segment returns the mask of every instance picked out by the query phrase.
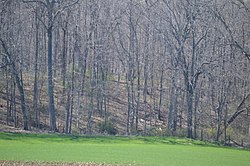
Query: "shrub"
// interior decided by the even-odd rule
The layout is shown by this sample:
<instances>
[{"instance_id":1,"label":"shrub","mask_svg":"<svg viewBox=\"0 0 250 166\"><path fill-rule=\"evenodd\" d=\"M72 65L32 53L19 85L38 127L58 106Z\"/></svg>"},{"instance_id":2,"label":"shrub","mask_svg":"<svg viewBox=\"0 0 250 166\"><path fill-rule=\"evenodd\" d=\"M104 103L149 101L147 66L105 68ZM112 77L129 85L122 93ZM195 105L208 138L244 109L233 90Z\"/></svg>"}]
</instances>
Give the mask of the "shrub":
<instances>
[{"instance_id":1,"label":"shrub","mask_svg":"<svg viewBox=\"0 0 250 166\"><path fill-rule=\"evenodd\" d=\"M147 134L149 136L169 136L168 131L167 129L164 129L156 127L150 127L149 129L148 127Z\"/></svg>"},{"instance_id":2,"label":"shrub","mask_svg":"<svg viewBox=\"0 0 250 166\"><path fill-rule=\"evenodd\" d=\"M105 121L99 122L98 125L99 132L108 134L113 135L117 134L117 130L114 126L113 122L110 120L108 120L105 124Z\"/></svg>"},{"instance_id":3,"label":"shrub","mask_svg":"<svg viewBox=\"0 0 250 166\"><path fill-rule=\"evenodd\" d=\"M177 129L175 133L176 136L179 137L186 137L187 135L187 129L183 128L181 129Z\"/></svg>"}]
</instances>

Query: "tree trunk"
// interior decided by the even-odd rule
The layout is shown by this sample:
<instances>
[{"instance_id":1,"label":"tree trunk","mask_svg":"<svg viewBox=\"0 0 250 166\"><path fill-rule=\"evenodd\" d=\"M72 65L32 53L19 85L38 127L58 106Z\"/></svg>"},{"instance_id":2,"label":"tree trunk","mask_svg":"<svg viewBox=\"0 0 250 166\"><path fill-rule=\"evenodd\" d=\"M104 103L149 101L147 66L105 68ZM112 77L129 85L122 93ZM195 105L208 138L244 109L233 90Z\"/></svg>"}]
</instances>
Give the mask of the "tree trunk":
<instances>
[{"instance_id":1,"label":"tree trunk","mask_svg":"<svg viewBox=\"0 0 250 166\"><path fill-rule=\"evenodd\" d=\"M81 110L80 95L80 89L79 85L80 87L80 83L78 86L77 97L77 125L78 133L81 134L80 123L81 118L82 114L81 111L83 110ZM80 80L77 81L80 82ZM79 79L79 74L78 77Z\"/></svg>"},{"instance_id":2,"label":"tree trunk","mask_svg":"<svg viewBox=\"0 0 250 166\"><path fill-rule=\"evenodd\" d=\"M161 69L160 84L160 96L158 110L158 120L162 120L161 117L161 111L162 105L163 91L163 81L164 73L163 64Z\"/></svg>"},{"instance_id":3,"label":"tree trunk","mask_svg":"<svg viewBox=\"0 0 250 166\"><path fill-rule=\"evenodd\" d=\"M10 82L8 78L8 70L7 67L5 72L6 74L6 95L7 103L6 101L7 106L6 113L6 124L9 125L10 110L10 106L9 95L10 97L9 91L10 87L9 89L9 82Z\"/></svg>"},{"instance_id":4,"label":"tree trunk","mask_svg":"<svg viewBox=\"0 0 250 166\"><path fill-rule=\"evenodd\" d=\"M197 116L199 115L197 115L199 103L200 93L198 92L196 92L195 95L194 110L194 139L197 139L197 128L198 127L197 124L198 126L197 122L198 124L197 120ZM201 86L202 88L202 83Z\"/></svg>"},{"instance_id":5,"label":"tree trunk","mask_svg":"<svg viewBox=\"0 0 250 166\"><path fill-rule=\"evenodd\" d=\"M12 114L14 121L14 127L17 128L17 124L18 126L17 121L16 106L16 83L17 82L13 81L13 97L14 95L13 102L13 106L12 111L13 109L13 116Z\"/></svg>"},{"instance_id":6,"label":"tree trunk","mask_svg":"<svg viewBox=\"0 0 250 166\"><path fill-rule=\"evenodd\" d=\"M69 126L69 133L71 133L72 127L73 110L74 108L74 98L75 84L74 85L75 81L75 49L72 56L72 76L71 85L72 83L71 92L71 102L70 107L71 105L70 110Z\"/></svg>"},{"instance_id":7,"label":"tree trunk","mask_svg":"<svg viewBox=\"0 0 250 166\"><path fill-rule=\"evenodd\" d=\"M65 94L66 80L67 64L67 27L63 29L63 46L62 50L63 48L62 55L62 67L61 71L63 82L62 80L63 84L63 95Z\"/></svg>"},{"instance_id":8,"label":"tree trunk","mask_svg":"<svg viewBox=\"0 0 250 166\"><path fill-rule=\"evenodd\" d=\"M87 127L87 133L90 134L92 133L92 121L93 107L94 103L93 102L94 95L93 97L94 93L93 95L94 91L94 89L91 85L91 93L89 97L90 97L90 107L88 112ZM91 82L94 82L92 80L91 80ZM92 83L90 83L92 84L94 83Z\"/></svg>"},{"instance_id":9,"label":"tree trunk","mask_svg":"<svg viewBox=\"0 0 250 166\"><path fill-rule=\"evenodd\" d=\"M174 98L173 100L174 96L174 90L173 79L172 77L172 82L169 92L169 106L168 117L168 121L167 125L168 124L167 126L169 131L173 130L172 129L172 123L173 119L172 121L173 115L172 117L173 113L173 104L174 100L173 102Z\"/></svg>"},{"instance_id":10,"label":"tree trunk","mask_svg":"<svg viewBox=\"0 0 250 166\"><path fill-rule=\"evenodd\" d=\"M33 99L33 108L35 111L35 120L36 122L35 127L39 129L40 127L39 117L38 100L38 62L39 46L39 23L37 14L38 10L37 12L38 9L36 9L36 34L35 38L36 42L35 49L35 60L34 69L35 73L33 74L35 74L34 78Z\"/></svg>"},{"instance_id":11,"label":"tree trunk","mask_svg":"<svg viewBox=\"0 0 250 166\"><path fill-rule=\"evenodd\" d=\"M174 100L173 104L174 102L173 111L174 109L173 116L173 121L172 128L173 132L175 132L177 128L177 122L178 108L178 100L179 94L178 89L175 88L175 93Z\"/></svg>"},{"instance_id":12,"label":"tree trunk","mask_svg":"<svg viewBox=\"0 0 250 166\"><path fill-rule=\"evenodd\" d=\"M68 80L67 94L66 107L65 106L66 110L65 118L66 116L65 123L65 127L64 131L65 133L69 133L69 126L70 112L70 106L71 108L70 103L71 105L70 98L70 84Z\"/></svg>"},{"instance_id":13,"label":"tree trunk","mask_svg":"<svg viewBox=\"0 0 250 166\"><path fill-rule=\"evenodd\" d=\"M130 118L131 104L131 93L130 95L131 91L130 93L131 89L130 84L131 75L131 71L130 70L132 69L128 69L127 79L126 83L127 81L127 117L126 130L126 134L129 135ZM131 66L127 67L130 68L130 67Z\"/></svg>"},{"instance_id":14,"label":"tree trunk","mask_svg":"<svg viewBox=\"0 0 250 166\"><path fill-rule=\"evenodd\" d=\"M48 107L50 118L50 130L55 132L56 130L56 118L55 113L54 98L53 75L53 71L52 50L52 27L51 22L52 20L48 20L50 21L49 25L50 25L47 31L48 39L48 91L49 103ZM52 19L52 12L49 12L49 15L51 19Z\"/></svg>"},{"instance_id":15,"label":"tree trunk","mask_svg":"<svg viewBox=\"0 0 250 166\"><path fill-rule=\"evenodd\" d=\"M20 94L21 104L21 108L23 115L23 129L25 130L29 130L28 124L29 124L27 113L26 108L25 97L23 85L18 75L16 73L16 81L18 89ZM14 66L13 68L15 68Z\"/></svg>"},{"instance_id":16,"label":"tree trunk","mask_svg":"<svg viewBox=\"0 0 250 166\"><path fill-rule=\"evenodd\" d=\"M132 73L131 88L131 104L132 110L131 108L132 113L130 114L132 114L131 121L131 129L134 129L134 124L135 110L135 101L134 103L135 99L135 95L134 84L134 70L132 71L133 75Z\"/></svg>"},{"instance_id":17,"label":"tree trunk","mask_svg":"<svg viewBox=\"0 0 250 166\"><path fill-rule=\"evenodd\" d=\"M187 96L186 100L187 99L188 115L188 138L192 138L193 137L192 133L193 135L193 129L192 131L193 125L193 120L192 122L193 114L192 116L193 112L192 111L193 107L192 109L193 105L193 94L189 92L187 92Z\"/></svg>"},{"instance_id":18,"label":"tree trunk","mask_svg":"<svg viewBox=\"0 0 250 166\"><path fill-rule=\"evenodd\" d=\"M248 134L250 138L250 123L248 126Z\"/></svg>"},{"instance_id":19,"label":"tree trunk","mask_svg":"<svg viewBox=\"0 0 250 166\"><path fill-rule=\"evenodd\" d=\"M220 130L221 126L221 111L220 110L216 110L218 111L217 114L217 119L218 117L217 122L217 128L216 137L216 141L219 141L220 134L221 128Z\"/></svg>"},{"instance_id":20,"label":"tree trunk","mask_svg":"<svg viewBox=\"0 0 250 166\"><path fill-rule=\"evenodd\" d=\"M179 122L179 128L182 129L183 125L183 111L185 104L185 98L186 96L184 92L183 93L181 99L181 105L184 107L180 108Z\"/></svg>"},{"instance_id":21,"label":"tree trunk","mask_svg":"<svg viewBox=\"0 0 250 166\"><path fill-rule=\"evenodd\" d=\"M144 134L148 133L147 132L147 127L146 123L147 119L147 87L148 77L148 53L146 53L147 55L145 55L146 57L145 56L144 71L144 82L143 97L143 103L144 119Z\"/></svg>"},{"instance_id":22,"label":"tree trunk","mask_svg":"<svg viewBox=\"0 0 250 166\"><path fill-rule=\"evenodd\" d=\"M19 91L21 104L21 108L23 116L23 129L25 130L29 130L29 123L27 113L25 99L25 95L23 85L23 83L18 74L17 71L15 63L12 59L12 57L10 53L9 53L7 48L3 40L1 38L0 40L3 47L4 51L6 54L7 64L8 62L11 66L11 73L15 79L16 84Z\"/></svg>"},{"instance_id":23,"label":"tree trunk","mask_svg":"<svg viewBox=\"0 0 250 166\"><path fill-rule=\"evenodd\" d=\"M135 116L136 120L134 121L136 121L135 128L136 132L138 132L138 123L139 119L138 115L139 117L140 105L140 92L141 88L140 81L140 66L139 55L137 51L136 55L137 53L136 57L138 58L136 58L137 62L137 104Z\"/></svg>"}]
</instances>

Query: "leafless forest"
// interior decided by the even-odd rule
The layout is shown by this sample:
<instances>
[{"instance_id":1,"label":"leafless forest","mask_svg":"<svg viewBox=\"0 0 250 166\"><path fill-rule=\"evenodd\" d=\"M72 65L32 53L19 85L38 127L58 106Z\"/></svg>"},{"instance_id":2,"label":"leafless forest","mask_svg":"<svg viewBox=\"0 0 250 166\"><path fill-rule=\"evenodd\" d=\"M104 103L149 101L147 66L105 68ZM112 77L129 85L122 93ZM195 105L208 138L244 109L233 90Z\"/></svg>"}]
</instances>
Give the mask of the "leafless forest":
<instances>
[{"instance_id":1,"label":"leafless forest","mask_svg":"<svg viewBox=\"0 0 250 166\"><path fill-rule=\"evenodd\" d=\"M35 131L45 131L79 134L166 135L182 136L197 139L219 141L229 144L243 145L250 144L250 0L245 0L0 0L0 125Z\"/></svg>"}]
</instances>

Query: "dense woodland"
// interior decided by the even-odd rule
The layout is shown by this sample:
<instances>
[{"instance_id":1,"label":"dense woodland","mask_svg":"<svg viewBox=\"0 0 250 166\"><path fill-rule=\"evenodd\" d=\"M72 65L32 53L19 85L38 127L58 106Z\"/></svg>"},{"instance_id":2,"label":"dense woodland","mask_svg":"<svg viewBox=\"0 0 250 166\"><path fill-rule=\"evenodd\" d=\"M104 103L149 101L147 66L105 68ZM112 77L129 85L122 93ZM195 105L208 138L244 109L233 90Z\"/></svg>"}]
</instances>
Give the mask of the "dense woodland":
<instances>
[{"instance_id":1,"label":"dense woodland","mask_svg":"<svg viewBox=\"0 0 250 166\"><path fill-rule=\"evenodd\" d=\"M0 114L0 124L28 130L44 130L56 132L79 134L166 135L182 136L190 138L238 144L250 144L250 0L244 0L71 0L1 0L0 5Z\"/></svg>"}]
</instances>

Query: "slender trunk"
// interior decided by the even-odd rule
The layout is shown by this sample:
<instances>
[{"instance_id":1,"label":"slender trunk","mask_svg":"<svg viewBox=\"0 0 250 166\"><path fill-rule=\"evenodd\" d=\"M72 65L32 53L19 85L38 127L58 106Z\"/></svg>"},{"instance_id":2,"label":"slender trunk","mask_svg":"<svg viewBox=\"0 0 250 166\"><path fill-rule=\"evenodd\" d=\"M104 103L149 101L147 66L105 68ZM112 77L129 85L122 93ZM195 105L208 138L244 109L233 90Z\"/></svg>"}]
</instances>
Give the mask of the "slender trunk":
<instances>
[{"instance_id":1,"label":"slender trunk","mask_svg":"<svg viewBox=\"0 0 250 166\"><path fill-rule=\"evenodd\" d=\"M107 105L107 95L105 95L104 98L104 117L105 127L107 124L108 118Z\"/></svg>"},{"instance_id":2,"label":"slender trunk","mask_svg":"<svg viewBox=\"0 0 250 166\"><path fill-rule=\"evenodd\" d=\"M152 122L151 121L153 121L153 125L155 126L156 124L156 114L155 110L156 111L155 99L155 95L154 80L154 63L151 64L151 70L150 68L151 74L151 78L150 76L151 84L150 92L151 90L150 95L150 99L154 101L150 101L151 107L150 111L151 111L150 115L153 115L153 120L151 118L150 121L150 126Z\"/></svg>"},{"instance_id":3,"label":"slender trunk","mask_svg":"<svg viewBox=\"0 0 250 166\"><path fill-rule=\"evenodd\" d=\"M188 114L188 138L193 138L193 134L192 136L193 132L193 110L192 112L193 106L193 94L189 92L187 92L187 96L186 101L187 99Z\"/></svg>"},{"instance_id":4,"label":"slender trunk","mask_svg":"<svg viewBox=\"0 0 250 166\"><path fill-rule=\"evenodd\" d=\"M173 121L172 128L173 132L175 132L177 128L177 121L178 107L178 99L177 101L178 97L179 94L178 89L175 89L175 94L173 104L174 102L173 111L174 109L173 116Z\"/></svg>"},{"instance_id":5,"label":"slender trunk","mask_svg":"<svg viewBox=\"0 0 250 166\"><path fill-rule=\"evenodd\" d=\"M16 83L17 82L13 81L13 97L14 95L13 102L13 109L12 107L13 111L14 125L15 128L17 128L17 124L18 126L17 121L16 106Z\"/></svg>"},{"instance_id":6,"label":"slender trunk","mask_svg":"<svg viewBox=\"0 0 250 166\"><path fill-rule=\"evenodd\" d=\"M135 112L136 116L135 114L136 119L135 122L136 120L135 124L136 122L135 128L137 133L138 131L138 125L139 119L138 115L139 117L140 105L140 92L141 88L140 81L140 71L138 66L138 71L137 86L137 103L136 114Z\"/></svg>"},{"instance_id":7,"label":"slender trunk","mask_svg":"<svg viewBox=\"0 0 250 166\"><path fill-rule=\"evenodd\" d=\"M23 86L20 79L18 75L16 75L16 80L17 86L19 90L21 102L21 108L23 115L23 127L24 125L23 129L25 130L28 130L29 129L28 125L29 126L27 113L26 109L25 96Z\"/></svg>"},{"instance_id":8,"label":"slender trunk","mask_svg":"<svg viewBox=\"0 0 250 166\"><path fill-rule=\"evenodd\" d=\"M222 114L221 110L219 107L217 110L217 128L216 137L216 141L219 141L220 134L221 128Z\"/></svg>"},{"instance_id":9,"label":"slender trunk","mask_svg":"<svg viewBox=\"0 0 250 166\"><path fill-rule=\"evenodd\" d=\"M186 96L184 92L183 95L181 98L181 105L184 107L180 108L179 122L179 128L182 129L183 125L183 111L185 104L185 98Z\"/></svg>"},{"instance_id":10,"label":"slender trunk","mask_svg":"<svg viewBox=\"0 0 250 166\"><path fill-rule=\"evenodd\" d=\"M198 106L199 100L199 96L198 91L195 95L194 111L194 139L197 139L197 122L198 124L197 120L197 116Z\"/></svg>"},{"instance_id":11,"label":"slender trunk","mask_svg":"<svg viewBox=\"0 0 250 166\"><path fill-rule=\"evenodd\" d=\"M196 87L194 106L194 139L197 139L198 133L197 135L198 125L198 115L199 105L201 93L201 87L203 87L203 83L201 80L201 83L200 83L198 88Z\"/></svg>"},{"instance_id":12,"label":"slender trunk","mask_svg":"<svg viewBox=\"0 0 250 166\"><path fill-rule=\"evenodd\" d=\"M108 113L107 110L108 112L107 107L107 96L106 87L106 83L103 84L104 94L104 112L105 126L107 125L108 117ZM105 77L106 77L106 81L109 81L107 80L108 78L108 73L109 69L107 68L106 68Z\"/></svg>"},{"instance_id":13,"label":"slender trunk","mask_svg":"<svg viewBox=\"0 0 250 166\"><path fill-rule=\"evenodd\" d=\"M169 91L169 104L168 119L168 124L167 122L168 126L167 124L168 130L172 131L172 119L173 115L172 117L173 113L173 104L174 92L174 88L172 83L170 90ZM172 81L173 83L173 80Z\"/></svg>"},{"instance_id":14,"label":"slender trunk","mask_svg":"<svg viewBox=\"0 0 250 166\"><path fill-rule=\"evenodd\" d=\"M174 70L172 74L172 78L169 92L169 105L168 122L168 128L172 133L174 136L174 131L176 130L177 126L177 105L178 91L175 87L176 77L176 70Z\"/></svg>"},{"instance_id":15,"label":"slender trunk","mask_svg":"<svg viewBox=\"0 0 250 166\"><path fill-rule=\"evenodd\" d=\"M69 133L69 123L70 109L70 103L71 105L70 100L70 84L68 80L67 94L66 107L66 111L65 118L66 116L65 123L65 127L64 131L65 133Z\"/></svg>"},{"instance_id":16,"label":"slender trunk","mask_svg":"<svg viewBox=\"0 0 250 166\"><path fill-rule=\"evenodd\" d=\"M136 118L135 123L136 123L135 125L135 129L138 134L138 125L139 119L138 115L139 116L140 107L140 103L141 87L141 82L140 84L141 79L140 76L141 78L140 67L139 51L138 48L139 50L139 46L137 46L136 49L136 53L137 69L137 103L135 117Z\"/></svg>"},{"instance_id":17,"label":"slender trunk","mask_svg":"<svg viewBox=\"0 0 250 166\"><path fill-rule=\"evenodd\" d=\"M92 133L92 119L91 121L93 112L93 108L94 102L93 104L94 93L94 89L93 85L91 87L90 102L90 107L88 113L87 128L87 133L90 134ZM92 80L93 78L90 80L92 83L91 84L93 84L93 82Z\"/></svg>"},{"instance_id":18,"label":"slender trunk","mask_svg":"<svg viewBox=\"0 0 250 166\"><path fill-rule=\"evenodd\" d=\"M131 122L131 129L134 129L134 124L135 110L135 101L134 103L135 99L134 100L135 96L134 83L134 71L131 72L133 72L132 76L131 85L131 104L132 110L131 108L132 113Z\"/></svg>"},{"instance_id":19,"label":"slender trunk","mask_svg":"<svg viewBox=\"0 0 250 166\"><path fill-rule=\"evenodd\" d=\"M197 139L197 109L194 109L194 134L193 138L196 139Z\"/></svg>"},{"instance_id":20,"label":"slender trunk","mask_svg":"<svg viewBox=\"0 0 250 166\"><path fill-rule=\"evenodd\" d=\"M248 129L248 134L250 138L250 124L249 122Z\"/></svg>"},{"instance_id":21,"label":"slender trunk","mask_svg":"<svg viewBox=\"0 0 250 166\"><path fill-rule=\"evenodd\" d=\"M78 87L77 96L77 127L79 134L81 134L80 125L81 115L81 111L80 108L81 110L80 97L80 89L79 88L81 87Z\"/></svg>"},{"instance_id":22,"label":"slender trunk","mask_svg":"<svg viewBox=\"0 0 250 166\"><path fill-rule=\"evenodd\" d=\"M48 88L49 106L48 106L50 117L50 130L55 132L56 130L56 119L55 112L54 99L54 95L53 78L53 71L52 50L52 27L51 25L48 29L47 34L48 32ZM51 12L51 16L52 18L52 14Z\"/></svg>"},{"instance_id":23,"label":"slender trunk","mask_svg":"<svg viewBox=\"0 0 250 166\"><path fill-rule=\"evenodd\" d=\"M147 87L148 75L147 71L148 65L147 67L148 63L148 59L147 56L145 60L144 71L144 82L143 97L143 101L144 109L143 107L144 113L144 134L148 133L147 132L146 130L147 130L146 126L147 116Z\"/></svg>"},{"instance_id":24,"label":"slender trunk","mask_svg":"<svg viewBox=\"0 0 250 166\"><path fill-rule=\"evenodd\" d=\"M54 35L54 47L53 52L54 50L53 57L53 66L55 66L57 65L58 61L57 59L58 49L60 49L59 47L60 43L59 42L60 38L60 34L59 29L56 29ZM53 69L53 75L56 79L57 72L57 68L55 67Z\"/></svg>"},{"instance_id":25,"label":"slender trunk","mask_svg":"<svg viewBox=\"0 0 250 166\"><path fill-rule=\"evenodd\" d=\"M94 26L94 42L92 41L90 42L94 44L92 46L94 51L93 52L92 66L90 68L89 66L90 74L90 96L89 94L90 102L90 107L88 113L87 128L87 132L88 134L92 134L92 116L94 109L94 90L96 83L96 60L97 62L96 55L96 42L95 40L97 40L97 25L92 25ZM94 19L93 17L92 19ZM92 38L91 40L93 40ZM94 23L94 20L93 21Z\"/></svg>"},{"instance_id":26,"label":"slender trunk","mask_svg":"<svg viewBox=\"0 0 250 166\"><path fill-rule=\"evenodd\" d=\"M105 80L106 82L105 77L104 67L103 62L102 63L101 66L101 82L100 97L100 113L103 117L103 112L104 98L106 92L105 91ZM104 61L103 56L102 57L102 61L103 61Z\"/></svg>"},{"instance_id":27,"label":"slender trunk","mask_svg":"<svg viewBox=\"0 0 250 166\"><path fill-rule=\"evenodd\" d=\"M85 81L87 68L87 64L88 50L87 45L84 51L84 57L83 64L84 62L83 67L83 71L81 71L82 73L81 88L81 96L85 95L84 94Z\"/></svg>"},{"instance_id":28,"label":"slender trunk","mask_svg":"<svg viewBox=\"0 0 250 166\"><path fill-rule=\"evenodd\" d=\"M84 53L83 60L83 69L81 71L82 78L81 79L81 96L85 95L84 94L85 82L87 67L87 60L89 51L89 47L88 44L90 43L92 34L93 25L92 24L91 30L88 35L88 31L87 30L85 34L87 38L86 41L84 48L84 50L83 55ZM84 15L84 28L88 29L87 28L87 14L88 14L87 10L85 10ZM89 2L85 1L85 5L87 5L84 7L87 7L88 3Z\"/></svg>"},{"instance_id":29,"label":"slender trunk","mask_svg":"<svg viewBox=\"0 0 250 166\"><path fill-rule=\"evenodd\" d=\"M149 45L150 35L149 33L150 27L149 23L147 23L145 39L145 47L144 64L144 83L143 98L144 110L143 108L144 112L144 133L146 136L147 132L147 122L146 124L147 120L147 88L148 76L148 72L149 56ZM148 18L150 18L150 11L148 6L147 10L148 14Z\"/></svg>"},{"instance_id":30,"label":"slender trunk","mask_svg":"<svg viewBox=\"0 0 250 166\"><path fill-rule=\"evenodd\" d=\"M224 120L224 145L228 144L227 143L227 122L228 121Z\"/></svg>"},{"instance_id":31,"label":"slender trunk","mask_svg":"<svg viewBox=\"0 0 250 166\"><path fill-rule=\"evenodd\" d=\"M73 110L74 108L74 98L75 84L74 85L75 79L75 53L73 53L72 58L72 75L71 86L72 84L71 91L71 102L70 107L71 105L70 110L69 126L69 133L71 133L72 127Z\"/></svg>"},{"instance_id":32,"label":"slender trunk","mask_svg":"<svg viewBox=\"0 0 250 166\"><path fill-rule=\"evenodd\" d=\"M34 78L33 99L33 108L35 111L35 118L36 122L35 127L39 129L40 127L39 117L38 100L38 62L39 46L39 23L37 13L39 11L36 11L36 34L35 39L36 39L35 56L35 61L34 68L35 74Z\"/></svg>"},{"instance_id":33,"label":"slender trunk","mask_svg":"<svg viewBox=\"0 0 250 166\"><path fill-rule=\"evenodd\" d=\"M9 117L9 121L10 119L12 124L13 120L13 110L14 98L17 96L15 96L13 91L14 87L14 82L15 82L13 78L11 78L10 91L10 108L7 116Z\"/></svg>"},{"instance_id":34,"label":"slender trunk","mask_svg":"<svg viewBox=\"0 0 250 166\"><path fill-rule=\"evenodd\" d=\"M70 110L69 123L69 132L67 132L71 134L72 130L72 120L73 116L74 104L74 97L75 96L71 95L71 101L69 102L71 102L70 106ZM73 92L73 87L72 90Z\"/></svg>"},{"instance_id":35,"label":"slender trunk","mask_svg":"<svg viewBox=\"0 0 250 166\"><path fill-rule=\"evenodd\" d=\"M7 107L6 112L7 110L6 115L7 115L6 118L6 124L9 125L9 118L10 114L9 116L10 108L9 94L10 96L9 91L9 83L8 74L8 70L7 67L5 72L6 74L6 100L7 98L6 102L7 101L6 105L7 103Z\"/></svg>"},{"instance_id":36,"label":"slender trunk","mask_svg":"<svg viewBox=\"0 0 250 166\"><path fill-rule=\"evenodd\" d=\"M131 125L131 130L134 122L134 84L134 32L134 25L133 6L133 2L134 1L130 0L129 7L129 39L128 62L128 84L127 88L128 94L128 104L127 129L127 134L129 134L129 125ZM131 115L132 113L132 117Z\"/></svg>"},{"instance_id":37,"label":"slender trunk","mask_svg":"<svg viewBox=\"0 0 250 166\"><path fill-rule=\"evenodd\" d=\"M161 69L160 84L160 97L159 101L158 114L158 119L161 120L162 120L161 117L161 111L162 105L163 91L163 82L164 72L163 65Z\"/></svg>"},{"instance_id":38,"label":"slender trunk","mask_svg":"<svg viewBox=\"0 0 250 166\"><path fill-rule=\"evenodd\" d=\"M129 75L131 75L130 71L131 69L128 69L127 82L127 117L126 130L126 134L129 135L129 130L130 118L131 104L131 97L130 90L131 92L130 82L131 76ZM128 67L130 68L130 66Z\"/></svg>"},{"instance_id":39,"label":"slender trunk","mask_svg":"<svg viewBox=\"0 0 250 166\"><path fill-rule=\"evenodd\" d=\"M62 79L63 85L63 95L65 94L66 80L67 63L67 31L65 27L63 30L63 46L62 50L63 48L62 55L62 70L61 68L62 77L63 81Z\"/></svg>"}]
</instances>

